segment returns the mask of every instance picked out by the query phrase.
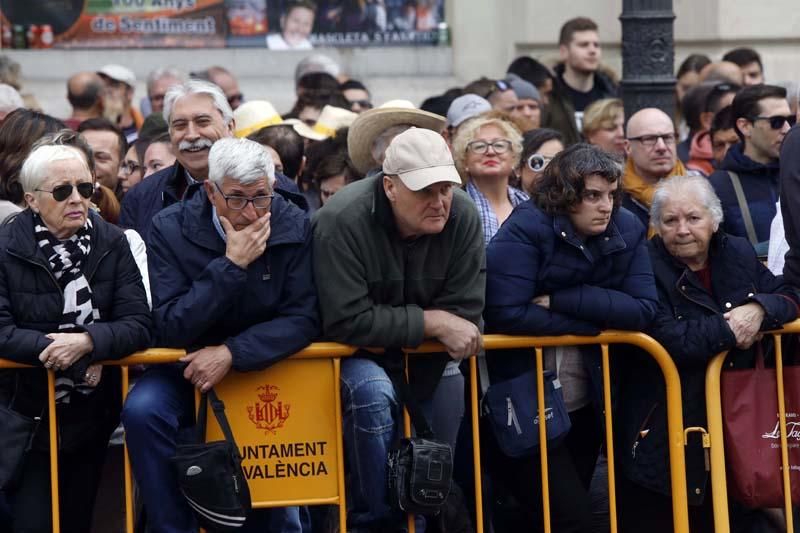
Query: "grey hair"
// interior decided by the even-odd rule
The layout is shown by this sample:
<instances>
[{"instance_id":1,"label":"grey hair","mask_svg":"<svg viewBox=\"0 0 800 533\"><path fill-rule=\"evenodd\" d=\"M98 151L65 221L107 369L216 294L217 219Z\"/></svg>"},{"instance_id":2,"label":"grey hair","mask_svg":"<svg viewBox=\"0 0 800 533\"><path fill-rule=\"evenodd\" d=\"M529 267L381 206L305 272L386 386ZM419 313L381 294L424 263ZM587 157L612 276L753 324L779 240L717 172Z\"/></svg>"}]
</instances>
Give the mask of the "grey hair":
<instances>
[{"instance_id":1,"label":"grey hair","mask_svg":"<svg viewBox=\"0 0 800 533\"><path fill-rule=\"evenodd\" d=\"M87 174L91 175L85 154L74 146L46 144L37 147L33 149L25 160L21 168L19 181L25 193L33 193L47 179L48 169L50 164L58 161L75 159L80 161L85 165Z\"/></svg>"},{"instance_id":2,"label":"grey hair","mask_svg":"<svg viewBox=\"0 0 800 533\"><path fill-rule=\"evenodd\" d=\"M708 179L702 176L694 175L684 175L671 177L660 180L656 187L650 210L650 224L657 229L661 221L661 217L664 204L670 199L675 196L683 195L695 198L705 207L711 216L714 225L718 228L723 220L723 212L720 201Z\"/></svg>"},{"instance_id":3,"label":"grey hair","mask_svg":"<svg viewBox=\"0 0 800 533\"><path fill-rule=\"evenodd\" d=\"M9 85L4 83L0 83L0 112L10 113L16 109L26 107L20 95L16 89Z\"/></svg>"},{"instance_id":4,"label":"grey hair","mask_svg":"<svg viewBox=\"0 0 800 533\"><path fill-rule=\"evenodd\" d=\"M391 142L395 137L414 126L407 124L398 124L388 128L379 134L373 141L370 148L370 152L373 158L378 165L382 164L384 159L386 150Z\"/></svg>"},{"instance_id":5,"label":"grey hair","mask_svg":"<svg viewBox=\"0 0 800 533\"><path fill-rule=\"evenodd\" d=\"M208 179L221 186L226 177L245 185L250 184L267 177L270 188L274 187L275 179L275 167L271 156L259 143L243 138L223 138L216 141L210 149L208 158L209 170Z\"/></svg>"},{"instance_id":6,"label":"grey hair","mask_svg":"<svg viewBox=\"0 0 800 533\"><path fill-rule=\"evenodd\" d=\"M327 56L320 54L313 54L302 59L296 66L294 76L295 84L306 74L317 72L325 72L336 78L341 74L341 66L334 60Z\"/></svg>"},{"instance_id":7,"label":"grey hair","mask_svg":"<svg viewBox=\"0 0 800 533\"><path fill-rule=\"evenodd\" d=\"M192 79L180 84L170 87L165 95L164 102L163 116L171 128L171 114L176 101L183 97L194 94L204 94L210 97L213 101L214 105L221 114L226 125L230 124L233 120L233 111L224 94L218 86L210 82Z\"/></svg>"},{"instance_id":8,"label":"grey hair","mask_svg":"<svg viewBox=\"0 0 800 533\"><path fill-rule=\"evenodd\" d=\"M177 68L172 66L165 67L159 67L149 73L146 81L148 93L150 92L153 84L157 81L163 78L172 78L177 80L181 83L185 83L188 79L188 75L184 72Z\"/></svg>"}]
</instances>

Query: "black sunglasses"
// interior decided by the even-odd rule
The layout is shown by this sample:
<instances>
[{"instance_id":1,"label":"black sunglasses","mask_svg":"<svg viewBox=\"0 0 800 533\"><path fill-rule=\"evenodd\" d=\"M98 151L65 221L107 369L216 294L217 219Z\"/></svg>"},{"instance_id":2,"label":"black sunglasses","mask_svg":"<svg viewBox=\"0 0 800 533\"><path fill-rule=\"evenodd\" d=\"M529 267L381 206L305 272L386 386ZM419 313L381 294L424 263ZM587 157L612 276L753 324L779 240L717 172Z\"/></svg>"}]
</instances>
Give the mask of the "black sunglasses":
<instances>
[{"instance_id":1,"label":"black sunglasses","mask_svg":"<svg viewBox=\"0 0 800 533\"><path fill-rule=\"evenodd\" d=\"M778 115L774 116L756 116L751 118L751 121L754 122L758 120L765 120L769 121L770 127L775 130L782 128L784 124L784 122L788 123L790 127L795 125L796 121L796 115L789 115L785 116Z\"/></svg>"},{"instance_id":2,"label":"black sunglasses","mask_svg":"<svg viewBox=\"0 0 800 533\"><path fill-rule=\"evenodd\" d=\"M79 195L85 199L91 198L94 192L94 184L90 182L81 182L74 186L71 184L66 184L57 186L50 190L36 188L34 191L51 193L55 201L61 202L67 200L72 195L73 187L77 189Z\"/></svg>"}]
</instances>

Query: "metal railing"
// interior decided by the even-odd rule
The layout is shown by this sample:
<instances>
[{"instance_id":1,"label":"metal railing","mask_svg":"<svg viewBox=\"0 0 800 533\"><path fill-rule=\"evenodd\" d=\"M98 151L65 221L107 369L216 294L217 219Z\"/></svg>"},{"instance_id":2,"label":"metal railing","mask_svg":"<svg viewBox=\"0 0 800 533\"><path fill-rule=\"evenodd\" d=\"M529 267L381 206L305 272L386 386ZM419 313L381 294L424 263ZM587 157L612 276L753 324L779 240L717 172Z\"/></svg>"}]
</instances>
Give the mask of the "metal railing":
<instances>
[{"instance_id":1,"label":"metal railing","mask_svg":"<svg viewBox=\"0 0 800 533\"><path fill-rule=\"evenodd\" d=\"M669 355L659 343L643 333L620 331L606 331L596 336L523 337L499 335L484 335L484 346L486 350L521 348L533 348L537 372L538 420L546 420L543 377L543 347L599 344L601 348L604 394L605 437L608 456L609 512L612 533L617 532L614 448L609 357L609 345L624 344L637 346L653 357L664 375L667 399L668 446L670 460L674 529L675 533L688 533L688 511L686 495L684 440L680 383L677 368ZM472 427L476 531L483 533L483 505L481 460L480 455L479 395L477 360L473 357L469 360L470 380L470 412ZM341 397L336 386L335 403L337 412L338 478L339 497L321 500L263 501L254 503L254 507L333 504L339 507L340 531L346 531L346 508L341 427ZM57 420L55 415L54 372L48 371L48 399L50 439L52 531L59 533L58 453L55 441ZM128 366L174 363L186 353L182 350L153 348L116 361L107 361L102 364L122 367L123 400L127 394L129 383ZM338 383L340 358L352 355L356 349L349 346L333 343L322 342L313 344L290 358L291 360L312 359L332 359L336 379ZM544 532L552 533L548 476L546 424L538 424L540 447ZM126 529L131 533L134 527L131 471L126 448L125 459ZM427 353L444 351L440 343L427 342L408 353ZM28 366L0 359L0 368L25 368ZM404 426L407 436L410 431L408 414L404 413ZM409 530L414 532L414 521L409 517Z\"/></svg>"},{"instance_id":2,"label":"metal railing","mask_svg":"<svg viewBox=\"0 0 800 533\"><path fill-rule=\"evenodd\" d=\"M710 444L710 459L715 533L730 533L728 494L723 425L721 375L728 352L724 352L713 358L707 367L705 381L707 415ZM773 336L774 340L776 383L781 455L781 470L784 499L784 517L787 531L794 532L794 522L792 510L792 503L786 420L786 411L783 373L784 369L782 339L782 335L800 333L800 319L784 325L781 329L765 333Z\"/></svg>"}]
</instances>

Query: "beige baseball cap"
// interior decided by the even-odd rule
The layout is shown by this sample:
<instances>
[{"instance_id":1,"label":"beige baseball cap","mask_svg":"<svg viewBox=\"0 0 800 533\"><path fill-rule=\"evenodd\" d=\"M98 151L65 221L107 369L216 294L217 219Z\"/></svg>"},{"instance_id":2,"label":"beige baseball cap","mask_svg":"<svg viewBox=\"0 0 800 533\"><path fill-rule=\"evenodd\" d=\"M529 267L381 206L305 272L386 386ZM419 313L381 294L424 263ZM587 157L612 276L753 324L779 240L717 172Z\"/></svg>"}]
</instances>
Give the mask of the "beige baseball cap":
<instances>
[{"instance_id":1,"label":"beige baseball cap","mask_svg":"<svg viewBox=\"0 0 800 533\"><path fill-rule=\"evenodd\" d=\"M461 185L461 181L448 146L440 134L428 129L413 127L398 135L393 139L386 150L383 165L383 172L387 175L397 175L406 187L413 191L417 191L435 183L450 182Z\"/></svg>"}]
</instances>

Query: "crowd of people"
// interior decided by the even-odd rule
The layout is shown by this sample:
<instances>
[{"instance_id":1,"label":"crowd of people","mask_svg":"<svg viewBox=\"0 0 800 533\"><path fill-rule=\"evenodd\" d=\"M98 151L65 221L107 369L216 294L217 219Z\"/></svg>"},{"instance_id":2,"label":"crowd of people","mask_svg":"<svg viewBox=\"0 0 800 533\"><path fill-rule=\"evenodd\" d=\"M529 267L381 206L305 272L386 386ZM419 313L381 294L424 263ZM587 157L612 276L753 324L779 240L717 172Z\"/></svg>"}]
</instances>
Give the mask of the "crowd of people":
<instances>
[{"instance_id":1,"label":"crowd of people","mask_svg":"<svg viewBox=\"0 0 800 533\"><path fill-rule=\"evenodd\" d=\"M528 56L515 58L502 79L481 78L427 99L418 107L403 99L375 105L367 84L347 77L327 56L311 55L296 66L296 104L283 116L266 100L245 100L234 74L219 66L191 73L165 66L150 73L142 106L134 105L135 74L122 64L73 75L66 84L72 114L62 120L42 113L19 96L13 61L0 62L0 287L0 355L34 369L0 370L0 410L47 420L45 369L56 372L61 531L88 532L109 437L121 421L143 510L137 518L152 533L197 532L193 511L180 491L169 461L194 419L194 391L208 392L231 371L262 370L321 338L360 347L340 365L349 532L400 532L407 522L387 489L386 459L400 432L402 402L389 373L396 363L387 354L435 339L446 351L412 358L408 370L409 388L436 435L455 451L455 480L471 503L471 419L464 416L466 358L480 353L482 390L508 383L532 383L535 367L531 349L483 352L482 332L521 335L593 335L608 328L646 332L665 346L680 371L685 425L706 427L704 371L710 358L728 349L736 367L751 367L762 333L797 318L800 301L800 149L798 84L767 84L760 56L752 49L734 49L717 62L695 53L676 72L677 117L650 107L625 118L616 74L603 65L597 24L580 17L564 23L559 36L560 61L553 69ZM614 350L618 524L621 532L672 531L664 380L653 360L632 348ZM604 532L602 375L598 345L545 348L544 367L559 382L571 429L548 449L552 528L558 532ZM538 446L514 446L513 454L487 417L481 418L486 523L494 531L538 531L543 519ZM0 488L0 532L50 532L48 425L41 423L19 464L16 478ZM327 532L333 525L325 511L296 507L253 511L242 531ZM708 469L699 442L686 447L691 530L713 531ZM153 346L185 349L181 363L145 368L122 405L119 370L101 364ZM778 510L749 511L731 503L736 531L768 531ZM509 401L508 427L520 412L534 412L532 396ZM417 518L417 531L441 531L442 522Z\"/></svg>"}]
</instances>

